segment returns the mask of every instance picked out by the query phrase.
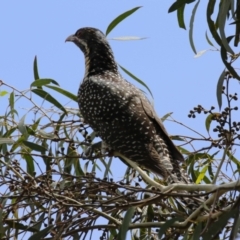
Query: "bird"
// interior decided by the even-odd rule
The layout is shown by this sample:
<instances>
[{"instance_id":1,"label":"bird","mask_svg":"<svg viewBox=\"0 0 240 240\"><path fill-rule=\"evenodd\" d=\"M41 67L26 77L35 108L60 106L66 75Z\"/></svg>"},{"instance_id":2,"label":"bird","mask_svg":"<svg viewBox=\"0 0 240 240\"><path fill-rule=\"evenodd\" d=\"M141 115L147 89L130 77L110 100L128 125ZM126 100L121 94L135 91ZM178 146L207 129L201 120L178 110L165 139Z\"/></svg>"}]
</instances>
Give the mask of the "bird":
<instances>
[{"instance_id":1,"label":"bird","mask_svg":"<svg viewBox=\"0 0 240 240\"><path fill-rule=\"evenodd\" d=\"M152 172L162 177L164 181L172 183L190 183L191 181L185 170L181 167L184 157L174 144L157 114L153 105L142 91L134 85L123 78L118 69L118 65L116 61L111 47L105 35L101 30L90 27L85 27L78 30L73 34L66 38L65 42L73 42L83 52L85 59L85 73L78 91L78 101L80 111L85 123L89 125L103 141L105 145L114 152L118 152L123 156Z\"/></svg>"}]
</instances>

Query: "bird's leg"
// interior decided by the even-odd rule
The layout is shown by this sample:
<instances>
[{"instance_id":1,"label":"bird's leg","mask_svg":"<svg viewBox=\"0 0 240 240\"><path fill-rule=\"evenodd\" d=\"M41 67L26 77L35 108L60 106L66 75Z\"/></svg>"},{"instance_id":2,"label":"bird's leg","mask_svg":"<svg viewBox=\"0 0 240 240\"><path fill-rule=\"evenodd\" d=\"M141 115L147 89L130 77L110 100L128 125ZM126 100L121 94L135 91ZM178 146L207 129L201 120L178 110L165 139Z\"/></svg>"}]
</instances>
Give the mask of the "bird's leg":
<instances>
[{"instance_id":1,"label":"bird's leg","mask_svg":"<svg viewBox=\"0 0 240 240\"><path fill-rule=\"evenodd\" d=\"M101 144L101 152L103 155L107 153L108 151L109 153L109 147L105 141L102 141Z\"/></svg>"},{"instance_id":2,"label":"bird's leg","mask_svg":"<svg viewBox=\"0 0 240 240\"><path fill-rule=\"evenodd\" d=\"M114 156L114 150L112 149L111 148L105 141L102 141L101 148L101 153L104 155L108 155L109 157Z\"/></svg>"},{"instance_id":3,"label":"bird's leg","mask_svg":"<svg viewBox=\"0 0 240 240\"><path fill-rule=\"evenodd\" d=\"M89 158L92 157L94 152L100 149L101 149L102 142L100 140L99 142L92 144L86 148L85 152L84 150L84 155Z\"/></svg>"},{"instance_id":4,"label":"bird's leg","mask_svg":"<svg viewBox=\"0 0 240 240\"><path fill-rule=\"evenodd\" d=\"M107 144L105 141L100 141L98 142L93 144L87 147L87 148L84 153L85 156L88 157L92 157L94 152L97 152L95 151L100 150L102 155L107 155L111 156L113 155L113 151L112 150Z\"/></svg>"}]
</instances>

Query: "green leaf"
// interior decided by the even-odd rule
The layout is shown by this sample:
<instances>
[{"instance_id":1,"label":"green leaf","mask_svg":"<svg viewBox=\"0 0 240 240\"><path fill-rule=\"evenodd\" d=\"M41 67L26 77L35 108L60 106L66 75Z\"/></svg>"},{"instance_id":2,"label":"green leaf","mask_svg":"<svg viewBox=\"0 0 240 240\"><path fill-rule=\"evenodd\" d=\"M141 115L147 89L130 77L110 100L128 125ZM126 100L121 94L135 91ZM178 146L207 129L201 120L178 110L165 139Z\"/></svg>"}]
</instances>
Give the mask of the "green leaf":
<instances>
[{"instance_id":1,"label":"green leaf","mask_svg":"<svg viewBox=\"0 0 240 240\"><path fill-rule=\"evenodd\" d=\"M37 222L36 226L35 224L34 227L38 232L40 230L42 225L44 222L44 217L46 213L44 212L42 212L42 213L39 217L36 222Z\"/></svg>"},{"instance_id":2,"label":"green leaf","mask_svg":"<svg viewBox=\"0 0 240 240\"><path fill-rule=\"evenodd\" d=\"M190 152L186 149L182 147L178 146L178 148L182 154L191 155L191 152Z\"/></svg>"},{"instance_id":3,"label":"green leaf","mask_svg":"<svg viewBox=\"0 0 240 240\"><path fill-rule=\"evenodd\" d=\"M106 32L106 36L122 21L126 18L132 14L140 8L142 7L136 7L130 10L125 12L117 17L111 22L107 28Z\"/></svg>"},{"instance_id":4,"label":"green leaf","mask_svg":"<svg viewBox=\"0 0 240 240\"><path fill-rule=\"evenodd\" d=\"M0 138L0 145L3 144L13 144L14 142L15 141L10 138Z\"/></svg>"},{"instance_id":5,"label":"green leaf","mask_svg":"<svg viewBox=\"0 0 240 240\"><path fill-rule=\"evenodd\" d=\"M24 145L28 147L32 150L40 152L45 151L46 151L46 147L45 149L44 147L39 145L32 142L26 141L24 140L22 141Z\"/></svg>"},{"instance_id":6,"label":"green leaf","mask_svg":"<svg viewBox=\"0 0 240 240\"><path fill-rule=\"evenodd\" d=\"M34 77L35 80L40 79L38 72L37 60L37 56L35 56L34 59L33 67Z\"/></svg>"},{"instance_id":7,"label":"green leaf","mask_svg":"<svg viewBox=\"0 0 240 240\"><path fill-rule=\"evenodd\" d=\"M211 163L210 163L208 167L208 172L211 179L212 181L214 178L214 176Z\"/></svg>"},{"instance_id":8,"label":"green leaf","mask_svg":"<svg viewBox=\"0 0 240 240\"><path fill-rule=\"evenodd\" d=\"M58 132L61 126L61 123L63 119L66 115L64 112L60 117L58 121L56 126L55 131Z\"/></svg>"},{"instance_id":9,"label":"green leaf","mask_svg":"<svg viewBox=\"0 0 240 240\"><path fill-rule=\"evenodd\" d=\"M172 135L169 137L173 140L182 141L186 141L184 139L176 135Z\"/></svg>"},{"instance_id":10,"label":"green leaf","mask_svg":"<svg viewBox=\"0 0 240 240\"><path fill-rule=\"evenodd\" d=\"M74 161L74 167L76 176L84 176L85 175L80 165L78 158L77 157Z\"/></svg>"},{"instance_id":11,"label":"green leaf","mask_svg":"<svg viewBox=\"0 0 240 240\"><path fill-rule=\"evenodd\" d=\"M224 69L220 76L218 80L216 92L217 98L219 109L221 109L222 103L222 95L223 85L225 78L226 73Z\"/></svg>"},{"instance_id":12,"label":"green leaf","mask_svg":"<svg viewBox=\"0 0 240 240\"><path fill-rule=\"evenodd\" d=\"M194 164L197 163L198 160L203 159L208 159L208 160L212 159L212 156L206 153L198 153L194 154L188 153L189 155L189 157L185 159L187 166L189 166L188 172L192 174L191 175L192 179L195 183L197 179Z\"/></svg>"},{"instance_id":13,"label":"green leaf","mask_svg":"<svg viewBox=\"0 0 240 240\"><path fill-rule=\"evenodd\" d=\"M13 132L18 128L16 127L14 127L10 129L6 132L5 133L3 136L4 137L10 137Z\"/></svg>"},{"instance_id":14,"label":"green leaf","mask_svg":"<svg viewBox=\"0 0 240 240\"><path fill-rule=\"evenodd\" d=\"M55 226L51 225L47 227L36 233L31 236L28 240L40 240L44 238L44 237L50 233L50 230Z\"/></svg>"},{"instance_id":15,"label":"green leaf","mask_svg":"<svg viewBox=\"0 0 240 240\"><path fill-rule=\"evenodd\" d=\"M105 166L104 178L106 178L109 172L112 176L111 168L112 160L114 158L110 157L108 162ZM103 161L104 162L107 160Z\"/></svg>"},{"instance_id":16,"label":"green leaf","mask_svg":"<svg viewBox=\"0 0 240 240\"><path fill-rule=\"evenodd\" d=\"M229 219L234 218L238 211L237 212L234 208L227 212L224 212L215 222L211 224L211 227L206 230L208 231L203 234L201 239L204 240L214 239L215 235L223 230L227 223L228 223Z\"/></svg>"},{"instance_id":17,"label":"green leaf","mask_svg":"<svg viewBox=\"0 0 240 240\"><path fill-rule=\"evenodd\" d=\"M154 219L154 215L155 217L154 212L152 205L150 205L152 204L148 205L147 210L147 222L152 222Z\"/></svg>"},{"instance_id":18,"label":"green leaf","mask_svg":"<svg viewBox=\"0 0 240 240\"><path fill-rule=\"evenodd\" d=\"M135 210L135 209L136 208L132 207L128 209L125 215L121 226L119 232L117 240L125 240L126 238L127 233L129 226L131 222L132 217Z\"/></svg>"},{"instance_id":19,"label":"green leaf","mask_svg":"<svg viewBox=\"0 0 240 240\"><path fill-rule=\"evenodd\" d=\"M27 126L26 127L27 131L29 135L35 136L36 135L34 130L31 128Z\"/></svg>"},{"instance_id":20,"label":"green leaf","mask_svg":"<svg viewBox=\"0 0 240 240\"><path fill-rule=\"evenodd\" d=\"M204 166L198 176L196 182L196 184L200 183L204 177L208 168L208 164Z\"/></svg>"},{"instance_id":21,"label":"green leaf","mask_svg":"<svg viewBox=\"0 0 240 240\"><path fill-rule=\"evenodd\" d=\"M231 64L227 62L227 53L225 47L222 46L220 51L222 60L228 70L233 77L234 78L238 79L239 81L240 79L240 77L231 65ZM230 40L234 37L232 36L231 36L226 39L230 42Z\"/></svg>"},{"instance_id":22,"label":"green leaf","mask_svg":"<svg viewBox=\"0 0 240 240\"><path fill-rule=\"evenodd\" d=\"M172 112L165 114L161 119L162 123L163 122L174 113Z\"/></svg>"},{"instance_id":23,"label":"green leaf","mask_svg":"<svg viewBox=\"0 0 240 240\"><path fill-rule=\"evenodd\" d=\"M192 239L201 239L201 236L200 238L202 229L202 224L200 221L195 227L193 234Z\"/></svg>"},{"instance_id":24,"label":"green leaf","mask_svg":"<svg viewBox=\"0 0 240 240\"><path fill-rule=\"evenodd\" d=\"M206 39L209 44L210 45L214 47L213 43L211 42L207 34L207 30L205 34Z\"/></svg>"},{"instance_id":25,"label":"green leaf","mask_svg":"<svg viewBox=\"0 0 240 240\"><path fill-rule=\"evenodd\" d=\"M238 20L237 20L233 22L229 23L229 25L234 25L240 23L240 19Z\"/></svg>"},{"instance_id":26,"label":"green leaf","mask_svg":"<svg viewBox=\"0 0 240 240\"><path fill-rule=\"evenodd\" d=\"M219 46L222 46L222 43L220 38L217 32L216 27L214 22L211 18L211 14L212 15L214 11L214 7L216 2L216 0L209 0L207 8L207 20L209 29L215 41L217 42Z\"/></svg>"},{"instance_id":27,"label":"green leaf","mask_svg":"<svg viewBox=\"0 0 240 240\"><path fill-rule=\"evenodd\" d=\"M75 158L74 157L78 156L77 155L75 148L71 146L71 143L69 143L67 151L67 157L65 158L64 169L64 173L68 173L69 174L71 173L72 165L74 165L75 160L77 160L77 158ZM73 157L73 158L71 158L72 155Z\"/></svg>"},{"instance_id":28,"label":"green leaf","mask_svg":"<svg viewBox=\"0 0 240 240\"><path fill-rule=\"evenodd\" d=\"M41 151L41 156L46 166L46 172L50 170L51 168L50 163L52 159L51 157L52 155L52 150L50 146L48 157L47 155L46 157L46 149L48 148L47 141L45 138L42 143L43 148L44 147L43 151ZM49 176L51 176L50 174Z\"/></svg>"},{"instance_id":29,"label":"green leaf","mask_svg":"<svg viewBox=\"0 0 240 240\"><path fill-rule=\"evenodd\" d=\"M38 130L38 134L46 138L52 139L56 137L56 135L55 134L50 132L51 133L48 133L42 130Z\"/></svg>"},{"instance_id":30,"label":"green leaf","mask_svg":"<svg viewBox=\"0 0 240 240\"><path fill-rule=\"evenodd\" d=\"M4 219L6 212L4 211L5 207L6 204L9 199L9 198L11 194L12 193L5 194L7 193L2 193L2 195L0 201L1 206L0 211L0 237L3 237L4 231L5 233L4 227L5 229L4 224L6 227L6 221L4 221Z\"/></svg>"},{"instance_id":31,"label":"green leaf","mask_svg":"<svg viewBox=\"0 0 240 240\"><path fill-rule=\"evenodd\" d=\"M147 39L147 37L143 37L131 36L123 36L121 37L117 37L111 38L109 39L108 37L108 40L112 40L125 41L141 40Z\"/></svg>"},{"instance_id":32,"label":"green leaf","mask_svg":"<svg viewBox=\"0 0 240 240\"><path fill-rule=\"evenodd\" d=\"M195 1L196 0L177 0L177 1L173 3L170 7L168 11L168 13L170 13L174 11L175 11L183 6L183 5L191 3Z\"/></svg>"},{"instance_id":33,"label":"green leaf","mask_svg":"<svg viewBox=\"0 0 240 240\"><path fill-rule=\"evenodd\" d=\"M27 154L22 154L23 158L26 160L27 166L27 172L32 176L34 176L34 170L35 172L34 165L34 160L32 156L30 154L26 153Z\"/></svg>"},{"instance_id":34,"label":"green leaf","mask_svg":"<svg viewBox=\"0 0 240 240\"><path fill-rule=\"evenodd\" d=\"M11 111L14 110L14 90L10 95L9 99L9 103Z\"/></svg>"},{"instance_id":35,"label":"green leaf","mask_svg":"<svg viewBox=\"0 0 240 240\"><path fill-rule=\"evenodd\" d=\"M65 108L54 98L48 93L41 89L32 89L31 91L45 100L53 104L58 108L67 114L67 112Z\"/></svg>"},{"instance_id":36,"label":"green leaf","mask_svg":"<svg viewBox=\"0 0 240 240\"><path fill-rule=\"evenodd\" d=\"M4 90L2 91L0 91L0 97L5 96L7 93L8 95L8 92Z\"/></svg>"},{"instance_id":37,"label":"green leaf","mask_svg":"<svg viewBox=\"0 0 240 240\"><path fill-rule=\"evenodd\" d=\"M45 87L52 89L58 92L67 97L76 102L78 102L78 100L77 96L59 87L46 85Z\"/></svg>"},{"instance_id":38,"label":"green leaf","mask_svg":"<svg viewBox=\"0 0 240 240\"><path fill-rule=\"evenodd\" d=\"M59 85L55 80L51 79L38 79L34 81L30 86L30 87L37 86L41 86L46 85L52 83L56 85Z\"/></svg>"},{"instance_id":39,"label":"green leaf","mask_svg":"<svg viewBox=\"0 0 240 240\"><path fill-rule=\"evenodd\" d=\"M194 57L195 58L197 58L201 56L209 50L203 50L198 52L197 53Z\"/></svg>"},{"instance_id":40,"label":"green leaf","mask_svg":"<svg viewBox=\"0 0 240 240\"><path fill-rule=\"evenodd\" d=\"M37 119L34 123L35 124L31 124L33 125L31 126L33 131L36 131L38 126L39 126L40 120L43 118L41 117Z\"/></svg>"},{"instance_id":41,"label":"green leaf","mask_svg":"<svg viewBox=\"0 0 240 240\"><path fill-rule=\"evenodd\" d=\"M191 154L188 159L191 161L192 160L196 162L197 161L201 159L210 159L211 157L212 156L206 153L197 153L195 154ZM186 160L187 162L187 159Z\"/></svg>"},{"instance_id":42,"label":"green leaf","mask_svg":"<svg viewBox=\"0 0 240 240\"><path fill-rule=\"evenodd\" d=\"M239 239L239 233L240 225L240 221L239 208L237 208L236 211L233 222L231 233L229 237L229 239Z\"/></svg>"},{"instance_id":43,"label":"green leaf","mask_svg":"<svg viewBox=\"0 0 240 240\"><path fill-rule=\"evenodd\" d=\"M240 161L236 158L229 152L227 152L227 155L232 162L236 164L237 168L240 169Z\"/></svg>"},{"instance_id":44,"label":"green leaf","mask_svg":"<svg viewBox=\"0 0 240 240\"><path fill-rule=\"evenodd\" d=\"M15 142L12 146L10 150L10 152L14 152L18 147L22 147L22 141L26 139L23 134L21 137L20 136L16 142L15 140ZM4 147L4 144L3 145Z\"/></svg>"},{"instance_id":45,"label":"green leaf","mask_svg":"<svg viewBox=\"0 0 240 240\"><path fill-rule=\"evenodd\" d=\"M119 65L122 70L131 77L138 82L144 86L149 92L153 99L152 91L151 93L151 91L147 85L141 80L135 76L123 67Z\"/></svg>"},{"instance_id":46,"label":"green leaf","mask_svg":"<svg viewBox=\"0 0 240 240\"><path fill-rule=\"evenodd\" d=\"M231 3L230 1L221 1L220 8L218 16L218 18L219 32L222 39L222 44L226 50L227 51L233 55L235 54L229 45L229 44L226 38L225 32L224 30L227 16L229 9L229 7Z\"/></svg>"},{"instance_id":47,"label":"green leaf","mask_svg":"<svg viewBox=\"0 0 240 240\"><path fill-rule=\"evenodd\" d=\"M166 222L166 223L161 226L159 230L158 237L158 239L162 239L163 234L164 235L168 228L170 228L174 223L174 222L182 220L182 218L180 217L175 217L167 221Z\"/></svg>"},{"instance_id":48,"label":"green leaf","mask_svg":"<svg viewBox=\"0 0 240 240\"><path fill-rule=\"evenodd\" d=\"M24 123L26 115L26 113L20 120L18 124L18 128L19 130L26 139L27 139L29 135L28 134L26 127Z\"/></svg>"},{"instance_id":49,"label":"green leaf","mask_svg":"<svg viewBox=\"0 0 240 240\"><path fill-rule=\"evenodd\" d=\"M190 45L194 53L197 54L194 44L193 37L193 25L195 17L196 11L200 2L200 0L198 0L193 9L190 21L189 37Z\"/></svg>"},{"instance_id":50,"label":"green leaf","mask_svg":"<svg viewBox=\"0 0 240 240\"><path fill-rule=\"evenodd\" d=\"M11 221L6 221L5 225L6 223L8 227L14 229L23 230L27 231L26 230L29 232L36 232L36 230L32 227L31 227L28 225L24 225L20 223Z\"/></svg>"},{"instance_id":51,"label":"green leaf","mask_svg":"<svg viewBox=\"0 0 240 240\"><path fill-rule=\"evenodd\" d=\"M178 23L180 28L186 29L184 19L184 14L185 4L183 5L179 8L177 9L177 13Z\"/></svg>"},{"instance_id":52,"label":"green leaf","mask_svg":"<svg viewBox=\"0 0 240 240\"><path fill-rule=\"evenodd\" d=\"M209 114L206 119L205 122L205 126L207 131L209 132L211 121L212 123L212 116L214 115L210 114Z\"/></svg>"}]
</instances>

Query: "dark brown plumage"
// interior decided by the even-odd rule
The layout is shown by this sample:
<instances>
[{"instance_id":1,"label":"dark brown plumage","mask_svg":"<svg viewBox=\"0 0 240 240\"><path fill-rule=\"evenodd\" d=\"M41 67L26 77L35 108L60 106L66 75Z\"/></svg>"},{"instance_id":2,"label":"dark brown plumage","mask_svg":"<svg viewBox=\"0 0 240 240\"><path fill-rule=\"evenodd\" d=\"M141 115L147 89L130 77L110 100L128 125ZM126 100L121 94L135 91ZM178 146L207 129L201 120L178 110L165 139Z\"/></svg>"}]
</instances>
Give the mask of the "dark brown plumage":
<instances>
[{"instance_id":1,"label":"dark brown plumage","mask_svg":"<svg viewBox=\"0 0 240 240\"><path fill-rule=\"evenodd\" d=\"M73 35L70 36L65 40L73 42L81 49L85 56L85 75L78 92L78 97L80 110L85 122L89 124L93 129L112 150L119 152L124 156L155 173L160 175L166 180L173 182L190 182L187 176L181 169L179 164L184 160L182 155L173 143L166 131L160 119L157 115L152 105L143 93L137 88L122 77L119 72L110 46L105 36L100 30L93 28L81 28Z\"/></svg>"}]
</instances>

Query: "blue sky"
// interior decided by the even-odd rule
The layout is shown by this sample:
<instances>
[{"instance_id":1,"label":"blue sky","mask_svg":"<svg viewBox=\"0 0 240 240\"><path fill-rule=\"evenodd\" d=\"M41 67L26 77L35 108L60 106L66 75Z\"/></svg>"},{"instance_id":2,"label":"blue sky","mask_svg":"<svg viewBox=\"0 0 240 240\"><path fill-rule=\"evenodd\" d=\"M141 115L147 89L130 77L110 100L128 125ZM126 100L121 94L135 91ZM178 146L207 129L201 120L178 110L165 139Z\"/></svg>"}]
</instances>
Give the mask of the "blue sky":
<instances>
[{"instance_id":1,"label":"blue sky","mask_svg":"<svg viewBox=\"0 0 240 240\"><path fill-rule=\"evenodd\" d=\"M209 51L199 58L194 58L194 54L190 47L187 31L180 29L177 24L176 13L168 14L168 9L173 1L133 1L129 2L77 1L20 1L16 2L6 1L1 5L0 26L1 31L0 48L0 79L21 90L28 89L33 79L32 65L34 56L37 54L40 77L45 78L53 78L65 89L71 92L76 93L84 72L84 62L82 53L73 44L65 43L66 37L73 33L79 28L89 26L98 28L105 32L108 25L116 16L136 6L144 6L120 24L109 34L108 38L123 36L134 36L147 37L147 39L138 41L120 41L110 40L117 62L141 79L149 86L154 96L154 102L157 112L161 116L173 111L173 117L177 120L206 133L204 126L205 115L193 120L188 118L187 115L190 109L200 103L207 108L216 103L216 86L218 78L224 67L219 57L219 52ZM201 1L196 17L194 29L194 38L197 51L211 48L205 39L205 31L207 30L205 14L205 6ZM187 130L176 124L165 122L166 126L170 134L188 134ZM187 28L193 5L189 5L186 9L186 24ZM77 107L76 103L70 103L70 107ZM135 83L130 77L126 76L128 80ZM1 99L3 105L8 103ZM69 102L60 102L64 104Z\"/></svg>"},{"instance_id":2,"label":"blue sky","mask_svg":"<svg viewBox=\"0 0 240 240\"><path fill-rule=\"evenodd\" d=\"M93 26L105 31L109 23L118 15L134 7L139 6L144 6L119 25L110 33L109 38L121 36L134 36L149 37L145 40L137 41L110 41L112 47L118 62L148 84L154 95L156 109L160 116L172 111L177 119L186 122L189 109L199 103L209 105L215 103L215 90L218 77L223 69L223 65L219 59L217 52L209 52L197 59L193 58L194 54L191 49L188 40L188 32L178 28L175 13L169 14L167 12L171 1L132 1L127 3L91 1L70 1L15 2L7 1L2 3L0 21L1 36L0 53L1 79L20 89L28 88L33 79L32 64L34 56L38 56L40 76L52 78L59 82L62 87L75 93L84 73L83 54L72 44L65 44L64 40L70 34L75 32L78 28L86 26ZM210 48L205 39L204 34L206 29L205 20L205 14L200 7L196 17L194 37L196 44L197 51ZM190 10L185 22L188 23ZM189 122L194 125L194 121Z\"/></svg>"},{"instance_id":3,"label":"blue sky","mask_svg":"<svg viewBox=\"0 0 240 240\"><path fill-rule=\"evenodd\" d=\"M146 1L57 1L1 1L0 28L1 33L0 44L0 79L20 90L28 89L33 81L33 73L32 68L34 56L37 55L40 78L51 78L57 81L61 87L76 94L84 73L84 62L83 55L74 44L65 43L66 37L76 32L79 28L88 26L99 28L104 32L111 21L120 14L137 6L144 6L121 23L109 34L108 38L124 36L132 36L147 37L147 39L138 41L120 41L110 40L117 62L145 82L153 92L155 108L160 117L172 111L175 119L207 135L204 125L206 115L202 115L195 119L189 119L187 115L190 109L199 104L207 108L213 105L217 106L216 95L216 87L217 81L224 67L217 51L209 51L198 58L194 58L194 54L190 47L188 36L188 32L178 27L176 13L168 14L168 9L174 1L160 1L156 0ZM196 17L194 28L194 37L196 50L214 49L209 46L205 38L205 32L207 28L206 22L205 3L201 1ZM172 135L178 134L185 135L194 134L179 125L169 122L165 122L168 132ZM186 23L187 29L193 5L186 7ZM60 98L56 95L62 104L77 108L77 104ZM6 110L7 98L0 98L1 114ZM16 102L16 108L24 114L23 106ZM124 75L130 81L139 86L135 81ZM0 87L0 90L5 90L5 87Z\"/></svg>"},{"instance_id":4,"label":"blue sky","mask_svg":"<svg viewBox=\"0 0 240 240\"><path fill-rule=\"evenodd\" d=\"M144 6L115 28L108 37L131 36L147 37L147 39L139 41L117 41L111 40L110 43L113 49L117 62L133 73L145 82L153 92L156 110L160 116L172 111L174 118L194 127L196 124L202 126L202 121L188 119L187 114L192 107L200 103L207 107L216 103L215 92L217 80L223 68L218 52L208 52L199 58L195 58L188 41L188 32L179 28L177 22L175 13L167 14L171 1L134 1L123 3L117 2L81 1L24 1L13 2L8 0L2 3L0 19L1 38L0 51L0 79L20 89L27 89L33 80L32 66L33 58L37 54L40 74L42 78L54 78L62 87L75 94L84 73L84 63L82 53L72 44L65 44L66 37L75 32L79 27L90 26L95 27L105 31L109 23L118 15L134 7L139 6ZM210 48L204 37L206 29L204 6L200 4L195 22L194 37L197 51ZM167 130L172 134L176 134L185 131L171 123ZM186 12L186 25L188 25L192 7L190 4ZM129 77L125 77L129 80L134 81Z\"/></svg>"},{"instance_id":5,"label":"blue sky","mask_svg":"<svg viewBox=\"0 0 240 240\"><path fill-rule=\"evenodd\" d=\"M110 40L117 62L145 82L153 92L155 108L160 117L172 111L174 119L200 132L207 135L204 122L207 115L201 115L194 119L189 119L187 115L190 109L199 104L207 108L213 105L217 106L216 95L216 86L218 79L224 67L217 51L209 51L200 57L196 59L188 41L188 31L179 28L175 12L168 15L168 9L173 1L133 1L129 2L77 1L20 1L16 2L6 1L1 5L0 24L1 33L0 44L0 79L20 90L28 89L33 80L33 72L32 68L34 56L37 55L40 78L51 78L57 81L61 87L76 94L84 73L84 58L80 50L73 44L65 42L66 37L76 32L79 28L89 26L99 28L104 32L111 21L120 14L137 6L143 7L121 23L108 35L109 39L116 37L131 36L148 37L144 40L134 41L122 41ZM200 2L194 25L194 39L197 52L208 49L214 49L206 43L205 32L207 28L206 22L205 5ZM168 131L171 135L195 135L185 128L175 123L164 121ZM54 96L64 105L74 108L78 107L76 103L62 98L55 94ZM193 5L188 5L186 9L186 26L188 27ZM24 112L23 108L29 107L25 103L17 102L15 106L23 116ZM3 111L8 102L6 97L0 99ZM123 74L126 79L143 88L128 76ZM0 90L5 90L2 86Z\"/></svg>"}]
</instances>

